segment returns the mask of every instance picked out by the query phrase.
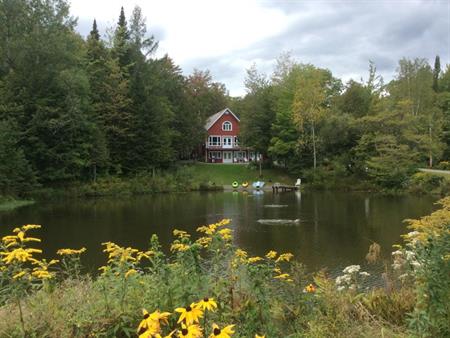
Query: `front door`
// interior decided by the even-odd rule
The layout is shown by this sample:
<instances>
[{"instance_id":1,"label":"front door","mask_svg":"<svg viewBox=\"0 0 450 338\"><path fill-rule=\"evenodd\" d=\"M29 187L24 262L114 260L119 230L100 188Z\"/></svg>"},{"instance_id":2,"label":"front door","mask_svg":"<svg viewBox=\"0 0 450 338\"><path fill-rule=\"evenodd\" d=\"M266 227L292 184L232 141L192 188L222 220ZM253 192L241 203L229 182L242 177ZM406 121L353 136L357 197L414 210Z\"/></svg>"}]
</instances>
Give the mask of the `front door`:
<instances>
[{"instance_id":1,"label":"front door","mask_svg":"<svg viewBox=\"0 0 450 338\"><path fill-rule=\"evenodd\" d=\"M233 153L230 151L224 151L223 154L223 163L232 163L233 161Z\"/></svg>"}]
</instances>

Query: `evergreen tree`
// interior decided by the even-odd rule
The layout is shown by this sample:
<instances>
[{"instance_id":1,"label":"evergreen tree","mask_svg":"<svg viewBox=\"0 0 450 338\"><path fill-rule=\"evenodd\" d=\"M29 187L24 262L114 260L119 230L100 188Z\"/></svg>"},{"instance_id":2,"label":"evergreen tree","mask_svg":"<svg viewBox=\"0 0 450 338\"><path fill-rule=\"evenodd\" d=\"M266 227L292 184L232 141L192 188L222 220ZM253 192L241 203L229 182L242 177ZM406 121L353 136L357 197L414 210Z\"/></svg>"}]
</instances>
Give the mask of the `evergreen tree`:
<instances>
[{"instance_id":1,"label":"evergreen tree","mask_svg":"<svg viewBox=\"0 0 450 338\"><path fill-rule=\"evenodd\" d=\"M22 195L28 193L34 188L36 187L36 178L31 166L25 157L24 153L19 144L19 134L16 123L10 120L0 120L0 196Z\"/></svg>"},{"instance_id":2,"label":"evergreen tree","mask_svg":"<svg viewBox=\"0 0 450 338\"><path fill-rule=\"evenodd\" d=\"M439 77L441 72L440 59L439 55L437 55L435 59L434 67L433 72L433 90L436 92L440 91L439 90Z\"/></svg>"}]
</instances>

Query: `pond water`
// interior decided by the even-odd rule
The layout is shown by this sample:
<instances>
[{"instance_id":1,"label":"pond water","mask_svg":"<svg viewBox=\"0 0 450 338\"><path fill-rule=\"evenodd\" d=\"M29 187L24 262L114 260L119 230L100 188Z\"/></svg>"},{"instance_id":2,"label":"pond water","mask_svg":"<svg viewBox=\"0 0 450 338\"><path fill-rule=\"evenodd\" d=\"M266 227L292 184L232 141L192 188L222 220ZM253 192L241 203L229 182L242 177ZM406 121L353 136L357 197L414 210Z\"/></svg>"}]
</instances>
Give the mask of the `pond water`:
<instances>
[{"instance_id":1,"label":"pond water","mask_svg":"<svg viewBox=\"0 0 450 338\"><path fill-rule=\"evenodd\" d=\"M333 275L349 264L364 264L364 258L372 241L379 243L384 257L389 257L392 250L392 245L401 241L400 235L407 232L406 224L401 221L407 218L416 218L434 211L436 198L428 196L386 196L362 193L326 192L292 192L276 194L271 193L213 192L209 193L196 192L192 193L164 194L130 197L74 200L40 203L0 214L0 236L9 233L14 226L32 223L44 226L37 234L44 240L41 244L45 256L52 258L58 248L78 248L85 246L88 250L84 259L86 264L93 269L105 263L105 257L102 251L101 242L112 241L122 245L145 249L151 234L156 233L167 251L174 229L183 229L193 233L198 226L212 223L224 218L231 218L235 243L253 255L262 255L272 249L282 252L291 252L313 272L326 267ZM368 271L374 267L365 267Z\"/></svg>"}]
</instances>

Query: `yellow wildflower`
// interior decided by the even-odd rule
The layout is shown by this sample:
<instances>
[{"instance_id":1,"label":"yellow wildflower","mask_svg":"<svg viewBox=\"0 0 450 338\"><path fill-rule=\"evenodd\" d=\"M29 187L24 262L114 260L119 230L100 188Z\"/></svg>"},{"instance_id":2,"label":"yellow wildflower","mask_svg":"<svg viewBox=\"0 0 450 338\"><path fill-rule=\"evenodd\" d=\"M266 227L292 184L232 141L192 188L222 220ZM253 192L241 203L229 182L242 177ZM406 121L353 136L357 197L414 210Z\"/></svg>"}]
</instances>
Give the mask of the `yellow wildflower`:
<instances>
[{"instance_id":1,"label":"yellow wildflower","mask_svg":"<svg viewBox=\"0 0 450 338\"><path fill-rule=\"evenodd\" d=\"M284 261L288 262L295 256L291 253L283 253L285 254L281 254L276 260L277 263Z\"/></svg>"},{"instance_id":2,"label":"yellow wildflower","mask_svg":"<svg viewBox=\"0 0 450 338\"><path fill-rule=\"evenodd\" d=\"M289 274L285 273L281 274L273 277L276 279L286 279L290 277Z\"/></svg>"},{"instance_id":3,"label":"yellow wildflower","mask_svg":"<svg viewBox=\"0 0 450 338\"><path fill-rule=\"evenodd\" d=\"M41 227L41 225L33 224L27 224L29 225L24 225L22 228L23 231L26 231L34 229L40 229Z\"/></svg>"},{"instance_id":4,"label":"yellow wildflower","mask_svg":"<svg viewBox=\"0 0 450 338\"><path fill-rule=\"evenodd\" d=\"M218 232L224 240L231 240L232 238L232 234L231 236L232 230L228 228L225 228L218 231Z\"/></svg>"},{"instance_id":5,"label":"yellow wildflower","mask_svg":"<svg viewBox=\"0 0 450 338\"><path fill-rule=\"evenodd\" d=\"M184 238L189 238L190 236L191 235L186 232L186 231L175 229L174 231L173 229L173 234L176 238L177 237L181 239Z\"/></svg>"},{"instance_id":6,"label":"yellow wildflower","mask_svg":"<svg viewBox=\"0 0 450 338\"><path fill-rule=\"evenodd\" d=\"M187 325L193 324L195 322L199 323L199 319L203 317L203 311L194 303L190 304L192 305L185 307L187 308L176 308L175 311L181 313L180 317L177 323L179 323L183 321L184 320L185 321Z\"/></svg>"},{"instance_id":7,"label":"yellow wildflower","mask_svg":"<svg viewBox=\"0 0 450 338\"><path fill-rule=\"evenodd\" d=\"M127 278L132 275L136 274L138 272L134 269L129 269L125 274L125 278Z\"/></svg>"},{"instance_id":8,"label":"yellow wildflower","mask_svg":"<svg viewBox=\"0 0 450 338\"><path fill-rule=\"evenodd\" d=\"M216 224L210 224L212 225L198 227L197 230L197 232L202 232L208 235L213 235L215 233L217 226Z\"/></svg>"},{"instance_id":9,"label":"yellow wildflower","mask_svg":"<svg viewBox=\"0 0 450 338\"><path fill-rule=\"evenodd\" d=\"M201 301L196 304L203 310L215 311L216 307L217 309L217 304L214 300L213 298L204 297Z\"/></svg>"},{"instance_id":10,"label":"yellow wildflower","mask_svg":"<svg viewBox=\"0 0 450 338\"><path fill-rule=\"evenodd\" d=\"M84 246L83 248L76 250L78 249L59 249L57 252L57 254L62 256L63 255L76 255L84 253L86 250L86 248Z\"/></svg>"},{"instance_id":11,"label":"yellow wildflower","mask_svg":"<svg viewBox=\"0 0 450 338\"><path fill-rule=\"evenodd\" d=\"M173 243L170 250L173 252L176 251L181 252L189 250L190 246L185 244L179 243Z\"/></svg>"},{"instance_id":12,"label":"yellow wildflower","mask_svg":"<svg viewBox=\"0 0 450 338\"><path fill-rule=\"evenodd\" d=\"M198 338L202 337L202 330L200 326L195 324L193 325L186 325L182 324L182 328L183 329L179 330L179 338Z\"/></svg>"},{"instance_id":13,"label":"yellow wildflower","mask_svg":"<svg viewBox=\"0 0 450 338\"><path fill-rule=\"evenodd\" d=\"M220 222L216 224L218 227L228 225L231 221L231 219L224 219L220 221Z\"/></svg>"},{"instance_id":14,"label":"yellow wildflower","mask_svg":"<svg viewBox=\"0 0 450 338\"><path fill-rule=\"evenodd\" d=\"M22 271L18 273L13 276L13 279L17 279L22 277L27 273L24 271Z\"/></svg>"},{"instance_id":15,"label":"yellow wildflower","mask_svg":"<svg viewBox=\"0 0 450 338\"><path fill-rule=\"evenodd\" d=\"M0 255L6 256L2 259L5 264L10 264L15 261L21 262L25 262L30 261L34 263L37 261L32 257L33 252L34 253L42 253L42 251L43 250L30 248L26 249L21 248L17 248L10 252L0 252Z\"/></svg>"},{"instance_id":16,"label":"yellow wildflower","mask_svg":"<svg viewBox=\"0 0 450 338\"><path fill-rule=\"evenodd\" d=\"M242 259L246 259L248 254L247 253L247 252L241 249L237 249L235 252L235 256Z\"/></svg>"},{"instance_id":17,"label":"yellow wildflower","mask_svg":"<svg viewBox=\"0 0 450 338\"><path fill-rule=\"evenodd\" d=\"M233 329L234 325L229 325L221 329L220 329L218 325L214 324L213 325L213 331L211 335L208 337L212 338L216 337L217 338L230 338L233 333L234 333Z\"/></svg>"},{"instance_id":18,"label":"yellow wildflower","mask_svg":"<svg viewBox=\"0 0 450 338\"><path fill-rule=\"evenodd\" d=\"M206 248L207 248L210 243L211 243L212 239L211 237L200 237L200 238L196 240L196 243Z\"/></svg>"},{"instance_id":19,"label":"yellow wildflower","mask_svg":"<svg viewBox=\"0 0 450 338\"><path fill-rule=\"evenodd\" d=\"M255 338L265 338L265 335L259 336L261 335L255 334Z\"/></svg>"},{"instance_id":20,"label":"yellow wildflower","mask_svg":"<svg viewBox=\"0 0 450 338\"><path fill-rule=\"evenodd\" d=\"M154 255L154 252L150 250L149 251L139 252L138 252L136 257L138 261L139 261L144 258L149 259L150 259L151 256Z\"/></svg>"},{"instance_id":21,"label":"yellow wildflower","mask_svg":"<svg viewBox=\"0 0 450 338\"><path fill-rule=\"evenodd\" d=\"M277 255L277 252L273 250L269 251L266 255L266 258L271 259L275 259Z\"/></svg>"},{"instance_id":22,"label":"yellow wildflower","mask_svg":"<svg viewBox=\"0 0 450 338\"><path fill-rule=\"evenodd\" d=\"M32 272L32 274L35 278L36 277L40 279L49 279L53 277L53 276L50 272L45 269L37 269Z\"/></svg>"},{"instance_id":23,"label":"yellow wildflower","mask_svg":"<svg viewBox=\"0 0 450 338\"><path fill-rule=\"evenodd\" d=\"M310 293L314 293L316 291L316 287L312 284L310 284L306 286L304 290L305 292Z\"/></svg>"},{"instance_id":24,"label":"yellow wildflower","mask_svg":"<svg viewBox=\"0 0 450 338\"><path fill-rule=\"evenodd\" d=\"M264 259L258 256L255 257L251 257L248 259L248 263L253 264L251 263L256 263L263 260Z\"/></svg>"},{"instance_id":25,"label":"yellow wildflower","mask_svg":"<svg viewBox=\"0 0 450 338\"><path fill-rule=\"evenodd\" d=\"M160 320L165 324L168 324L167 317L171 314L167 312L161 313L160 314L159 309L151 314L145 309L143 309L143 319L140 323L137 330L139 337L152 337L161 332Z\"/></svg>"}]
</instances>

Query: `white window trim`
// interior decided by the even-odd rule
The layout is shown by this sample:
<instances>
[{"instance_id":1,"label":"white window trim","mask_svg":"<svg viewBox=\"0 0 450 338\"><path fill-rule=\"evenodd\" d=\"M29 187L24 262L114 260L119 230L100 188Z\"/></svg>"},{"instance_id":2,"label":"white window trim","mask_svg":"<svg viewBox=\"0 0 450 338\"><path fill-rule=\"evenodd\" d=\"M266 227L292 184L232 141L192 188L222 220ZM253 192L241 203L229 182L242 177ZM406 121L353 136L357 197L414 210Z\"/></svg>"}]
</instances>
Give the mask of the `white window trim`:
<instances>
[{"instance_id":1,"label":"white window trim","mask_svg":"<svg viewBox=\"0 0 450 338\"><path fill-rule=\"evenodd\" d=\"M231 136L222 136L222 146L224 146L232 148L233 146L233 137ZM230 140L230 142L226 144L225 143L225 139Z\"/></svg>"},{"instance_id":2,"label":"white window trim","mask_svg":"<svg viewBox=\"0 0 450 338\"><path fill-rule=\"evenodd\" d=\"M222 144L222 137L219 135L209 135L208 138L208 146L221 146ZM211 142L211 138L212 138L215 137L219 139L219 143L218 144L214 144Z\"/></svg>"},{"instance_id":3,"label":"white window trim","mask_svg":"<svg viewBox=\"0 0 450 338\"><path fill-rule=\"evenodd\" d=\"M224 121L222 124L222 130L225 131L231 131L233 130L232 123L229 121ZM227 125L227 123L230 125L230 129L225 129L224 127L226 123Z\"/></svg>"}]
</instances>

